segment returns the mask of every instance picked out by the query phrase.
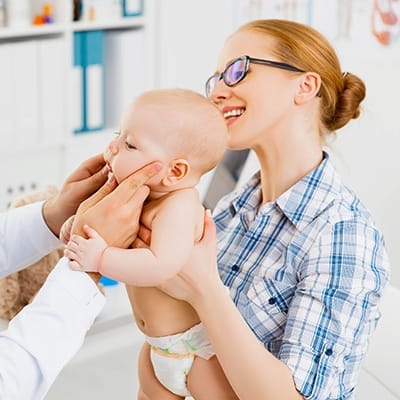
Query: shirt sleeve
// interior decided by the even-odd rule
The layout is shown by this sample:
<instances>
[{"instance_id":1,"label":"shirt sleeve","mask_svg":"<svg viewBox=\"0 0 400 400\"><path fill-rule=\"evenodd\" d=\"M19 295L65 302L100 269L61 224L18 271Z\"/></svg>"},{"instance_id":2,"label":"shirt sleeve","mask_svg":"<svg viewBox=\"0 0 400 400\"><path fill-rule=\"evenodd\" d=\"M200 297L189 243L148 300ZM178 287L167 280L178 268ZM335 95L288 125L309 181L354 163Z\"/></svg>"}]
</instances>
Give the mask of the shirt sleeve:
<instances>
[{"instance_id":1,"label":"shirt sleeve","mask_svg":"<svg viewBox=\"0 0 400 400\"><path fill-rule=\"evenodd\" d=\"M64 256L51 273L31 304L25 307L10 323L8 329L0 333L0 398L12 400L17 399L35 400L42 399L61 370L65 365L76 353L81 346L88 330L102 309L105 303L105 299L94 282L86 273L69 270L68 261Z\"/></svg>"},{"instance_id":2,"label":"shirt sleeve","mask_svg":"<svg viewBox=\"0 0 400 400\"><path fill-rule=\"evenodd\" d=\"M376 229L362 221L353 220L340 222L330 226L319 237L305 258L299 270L299 283L288 310L287 322L279 354L279 358L291 368L296 386L307 400L348 398L351 392L343 393L343 388L353 391L356 386L360 364L365 356L370 335L374 330L380 316L378 305L384 287L388 280L389 264L382 236Z\"/></svg>"},{"instance_id":3,"label":"shirt sleeve","mask_svg":"<svg viewBox=\"0 0 400 400\"><path fill-rule=\"evenodd\" d=\"M60 245L58 238L54 236L45 223L42 213L42 209L44 202L35 203L9 210L0 214L0 277L2 277L19 270L26 266L34 263Z\"/></svg>"}]
</instances>

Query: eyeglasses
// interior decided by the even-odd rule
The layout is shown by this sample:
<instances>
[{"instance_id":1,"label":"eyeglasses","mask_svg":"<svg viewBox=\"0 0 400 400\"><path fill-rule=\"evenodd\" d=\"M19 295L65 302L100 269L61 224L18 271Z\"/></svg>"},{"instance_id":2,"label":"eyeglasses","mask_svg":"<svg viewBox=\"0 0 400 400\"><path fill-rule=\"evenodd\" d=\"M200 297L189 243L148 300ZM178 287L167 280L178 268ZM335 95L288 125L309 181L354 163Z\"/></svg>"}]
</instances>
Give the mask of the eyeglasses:
<instances>
[{"instance_id":1,"label":"eyeglasses","mask_svg":"<svg viewBox=\"0 0 400 400\"><path fill-rule=\"evenodd\" d=\"M260 64L295 72L305 72L305 71L286 63L262 59L253 58L246 55L236 59L229 63L223 72L212 75L206 82L205 86L206 96L209 98L220 80L222 79L227 86L232 87L236 85L244 79L249 71L250 63Z\"/></svg>"}]
</instances>

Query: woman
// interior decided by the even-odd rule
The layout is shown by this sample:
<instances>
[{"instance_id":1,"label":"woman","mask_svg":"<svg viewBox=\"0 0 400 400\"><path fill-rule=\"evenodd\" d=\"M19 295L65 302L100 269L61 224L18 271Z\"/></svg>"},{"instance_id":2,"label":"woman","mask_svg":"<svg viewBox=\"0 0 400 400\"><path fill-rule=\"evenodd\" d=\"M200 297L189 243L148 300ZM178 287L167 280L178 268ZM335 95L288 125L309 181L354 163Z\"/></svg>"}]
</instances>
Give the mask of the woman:
<instances>
[{"instance_id":1,"label":"woman","mask_svg":"<svg viewBox=\"0 0 400 400\"><path fill-rule=\"evenodd\" d=\"M195 308L205 326L219 361L239 399L283 400L296 399L353 399L360 364L366 354L369 338L379 318L378 304L388 277L389 266L382 236L367 210L353 192L342 184L323 145L325 137L359 116L361 102L365 96L365 85L356 75L343 72L333 48L321 34L307 26L286 20L258 20L246 24L228 38L221 52L217 71L206 83L207 96L223 111L229 130L229 147L235 150L252 149L258 157L260 170L244 187L222 199L214 211L217 241L212 221L206 218L205 236L193 253L191 263L176 277L162 287L167 293L187 301ZM158 397L154 387L152 400ZM140 357L148 358L147 350ZM141 232L142 239L149 233Z\"/></svg>"}]
</instances>

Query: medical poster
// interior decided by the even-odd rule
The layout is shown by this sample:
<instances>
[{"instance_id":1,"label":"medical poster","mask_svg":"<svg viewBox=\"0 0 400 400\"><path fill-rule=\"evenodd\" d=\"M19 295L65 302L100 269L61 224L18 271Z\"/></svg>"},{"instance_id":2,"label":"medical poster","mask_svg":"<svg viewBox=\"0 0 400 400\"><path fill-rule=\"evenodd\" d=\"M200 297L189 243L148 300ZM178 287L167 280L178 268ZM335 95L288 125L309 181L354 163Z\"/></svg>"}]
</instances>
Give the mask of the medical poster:
<instances>
[{"instance_id":1,"label":"medical poster","mask_svg":"<svg viewBox=\"0 0 400 400\"><path fill-rule=\"evenodd\" d=\"M400 0L234 0L234 24L238 26L252 19L267 18L289 19L311 25L320 31L329 39L335 43L351 42L367 49L374 47L383 47L387 48L400 46Z\"/></svg>"}]
</instances>

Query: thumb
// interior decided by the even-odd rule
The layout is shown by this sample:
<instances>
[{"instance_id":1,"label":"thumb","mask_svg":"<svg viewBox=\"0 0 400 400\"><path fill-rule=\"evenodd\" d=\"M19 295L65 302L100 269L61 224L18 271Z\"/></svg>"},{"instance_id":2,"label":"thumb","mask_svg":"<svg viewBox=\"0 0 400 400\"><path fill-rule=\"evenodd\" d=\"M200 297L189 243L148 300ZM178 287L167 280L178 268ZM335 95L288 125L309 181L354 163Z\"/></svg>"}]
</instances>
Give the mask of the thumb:
<instances>
[{"instance_id":1,"label":"thumb","mask_svg":"<svg viewBox=\"0 0 400 400\"><path fill-rule=\"evenodd\" d=\"M205 214L204 223L204 228L203 235L200 241L206 244L209 243L216 243L216 227L213 219L211 215L210 210L206 210Z\"/></svg>"},{"instance_id":2,"label":"thumb","mask_svg":"<svg viewBox=\"0 0 400 400\"><path fill-rule=\"evenodd\" d=\"M84 201L85 205L86 210L87 209L93 206L98 203L115 189L117 185L114 175L110 173L106 182L102 185L98 191L97 191L91 196L86 200Z\"/></svg>"}]
</instances>

